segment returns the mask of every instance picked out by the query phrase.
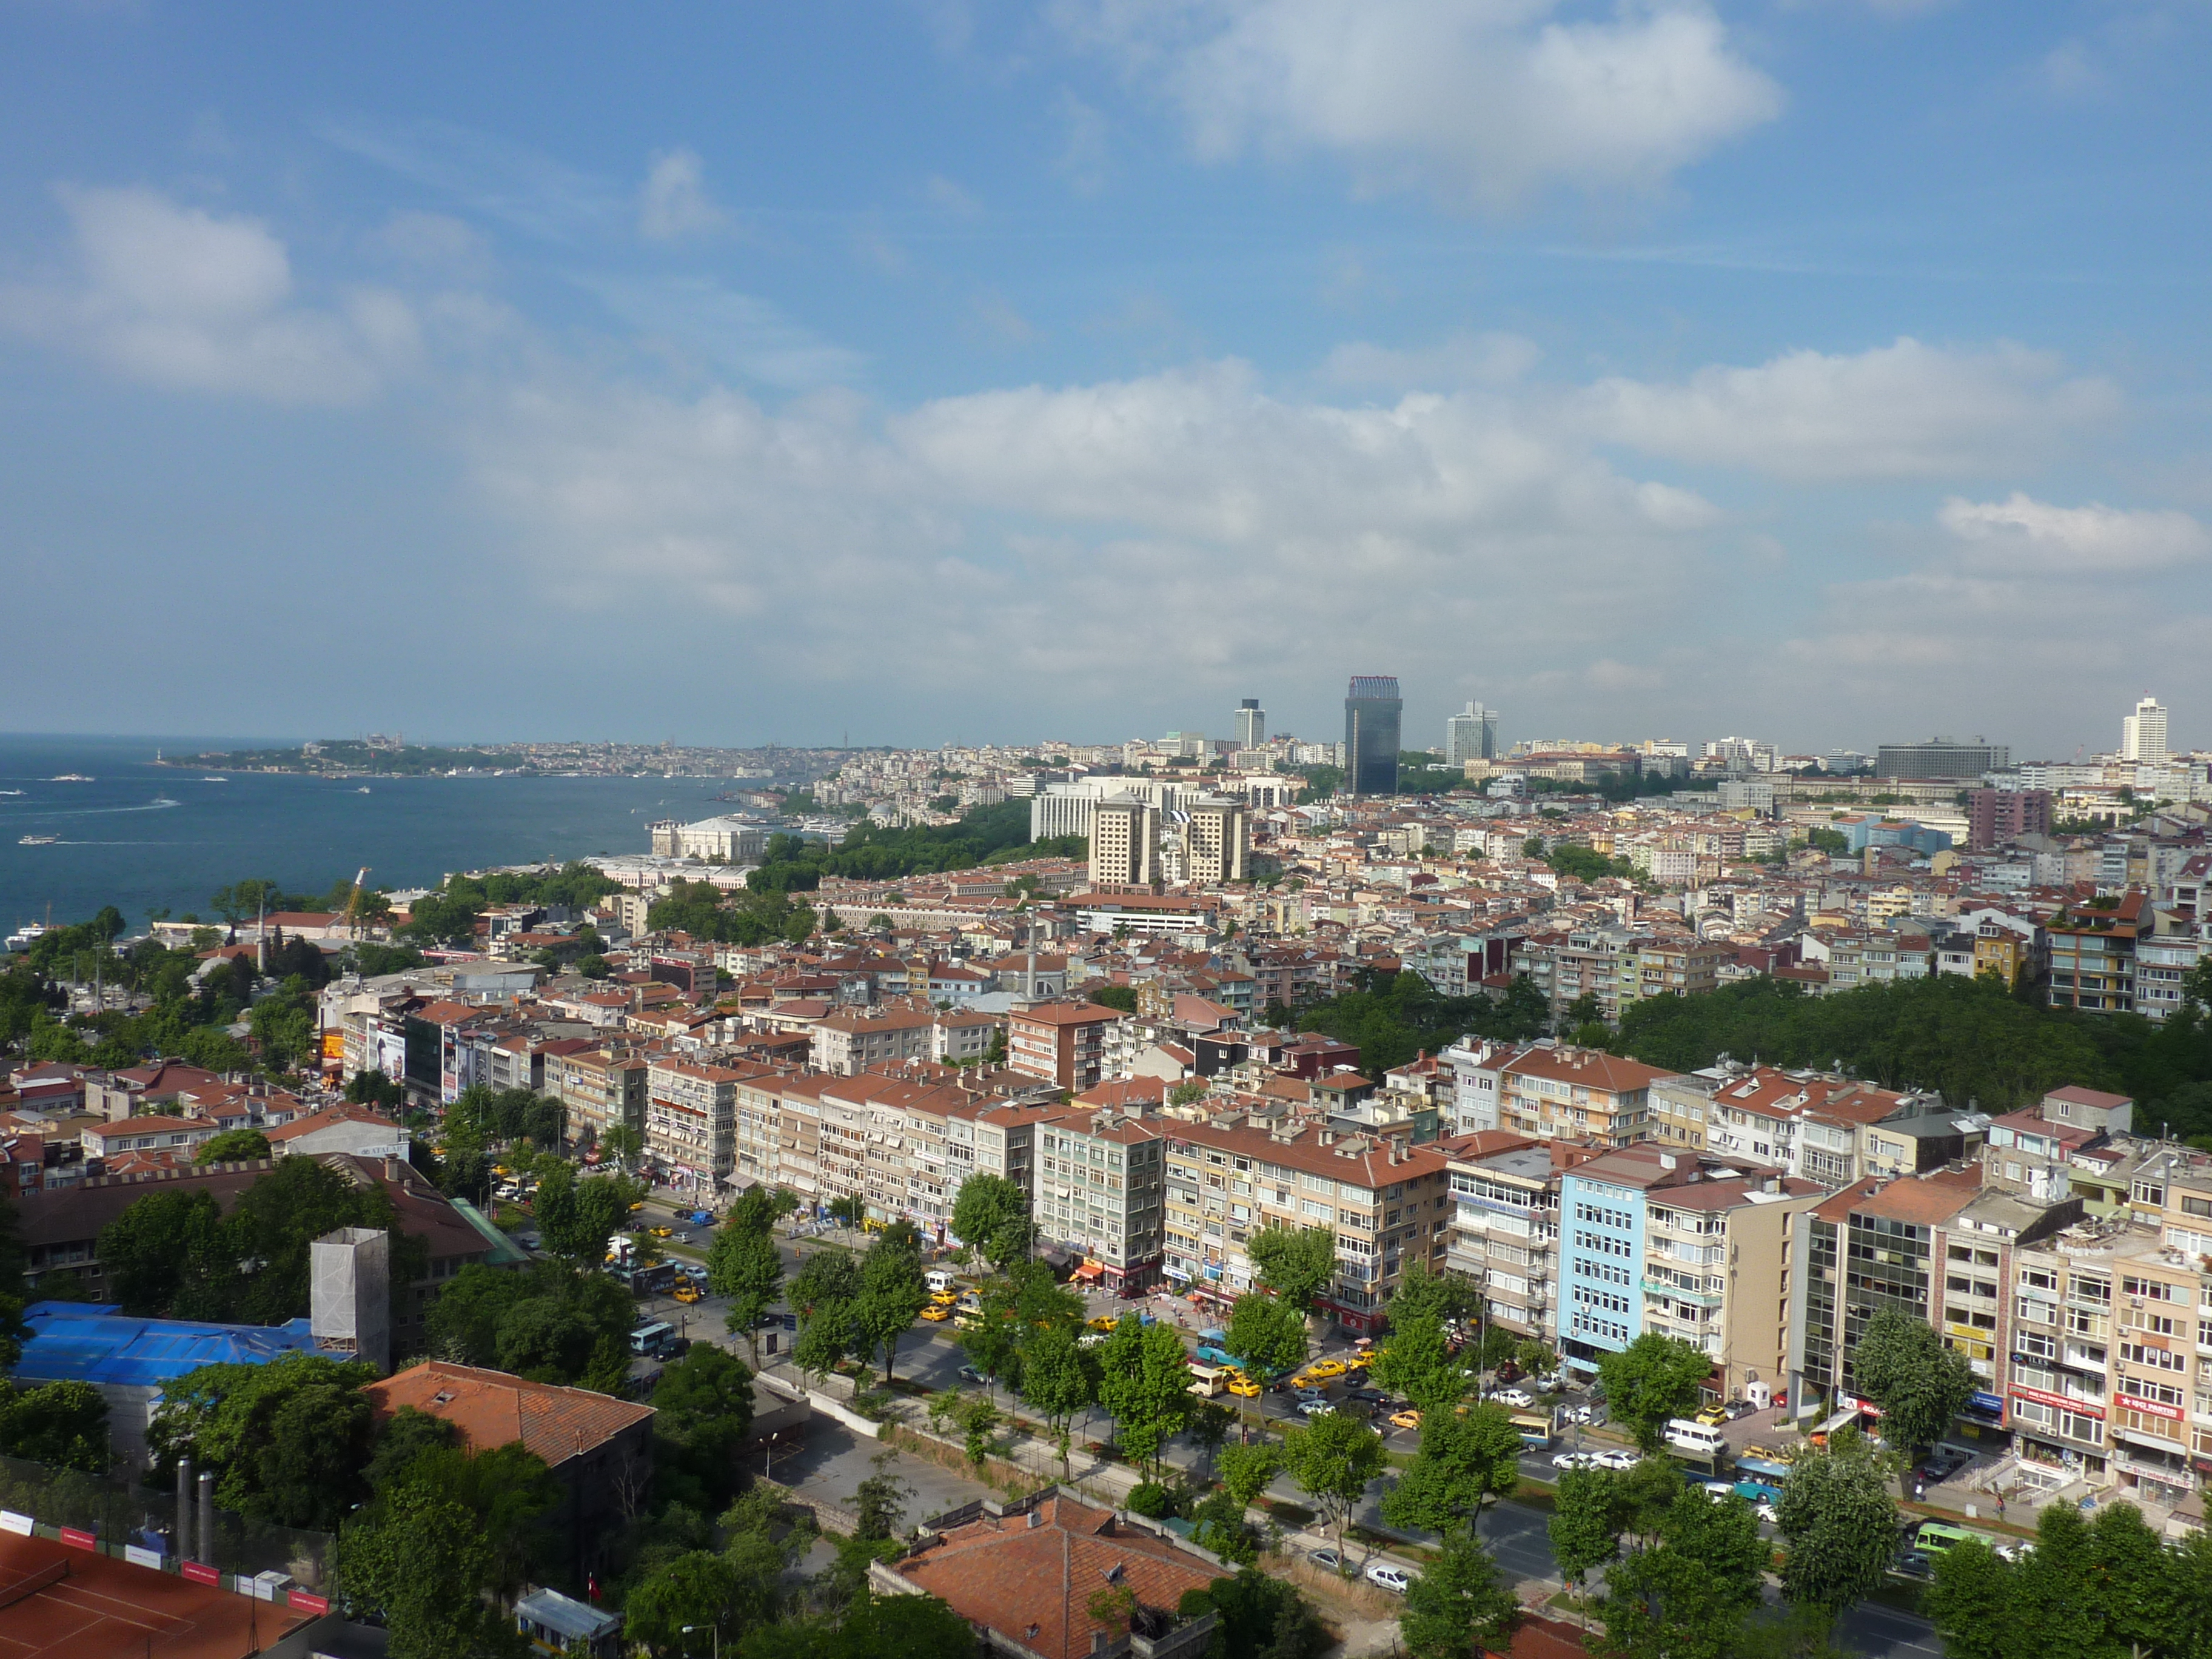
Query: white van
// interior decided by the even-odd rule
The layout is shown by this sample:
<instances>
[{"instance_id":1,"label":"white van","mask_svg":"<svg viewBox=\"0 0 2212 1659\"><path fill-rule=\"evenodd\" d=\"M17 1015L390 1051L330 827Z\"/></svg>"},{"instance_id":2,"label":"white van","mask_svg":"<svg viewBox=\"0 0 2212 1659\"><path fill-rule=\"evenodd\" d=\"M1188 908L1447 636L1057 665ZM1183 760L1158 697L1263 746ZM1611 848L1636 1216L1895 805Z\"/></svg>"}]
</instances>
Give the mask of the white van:
<instances>
[{"instance_id":1,"label":"white van","mask_svg":"<svg viewBox=\"0 0 2212 1659\"><path fill-rule=\"evenodd\" d=\"M1717 1429L1690 1419L1676 1418L1669 1420L1665 1428L1665 1439L1671 1448L1689 1455L1703 1459L1715 1458L1726 1449L1727 1441Z\"/></svg>"},{"instance_id":2,"label":"white van","mask_svg":"<svg viewBox=\"0 0 2212 1659\"><path fill-rule=\"evenodd\" d=\"M942 1292L955 1290L957 1282L956 1274L952 1269L939 1267L929 1268L926 1275L926 1285L931 1292Z\"/></svg>"}]
</instances>

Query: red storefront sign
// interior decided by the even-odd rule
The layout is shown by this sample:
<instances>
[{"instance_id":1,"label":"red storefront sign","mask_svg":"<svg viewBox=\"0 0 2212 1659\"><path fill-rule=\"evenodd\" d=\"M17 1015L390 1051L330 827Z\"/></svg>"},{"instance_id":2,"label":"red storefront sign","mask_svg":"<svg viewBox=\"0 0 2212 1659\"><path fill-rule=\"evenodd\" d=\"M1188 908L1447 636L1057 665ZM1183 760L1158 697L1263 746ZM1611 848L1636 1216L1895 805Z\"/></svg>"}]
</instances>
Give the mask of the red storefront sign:
<instances>
[{"instance_id":1,"label":"red storefront sign","mask_svg":"<svg viewBox=\"0 0 2212 1659\"><path fill-rule=\"evenodd\" d=\"M2020 1384L2011 1384L2009 1391L2014 1397L2103 1420L2106 1413L2101 1405L2051 1394Z\"/></svg>"},{"instance_id":2,"label":"red storefront sign","mask_svg":"<svg viewBox=\"0 0 2212 1659\"><path fill-rule=\"evenodd\" d=\"M2184 1412L2179 1407L2117 1393L2113 1397L2115 1405L2172 1422L2185 1421Z\"/></svg>"}]
</instances>

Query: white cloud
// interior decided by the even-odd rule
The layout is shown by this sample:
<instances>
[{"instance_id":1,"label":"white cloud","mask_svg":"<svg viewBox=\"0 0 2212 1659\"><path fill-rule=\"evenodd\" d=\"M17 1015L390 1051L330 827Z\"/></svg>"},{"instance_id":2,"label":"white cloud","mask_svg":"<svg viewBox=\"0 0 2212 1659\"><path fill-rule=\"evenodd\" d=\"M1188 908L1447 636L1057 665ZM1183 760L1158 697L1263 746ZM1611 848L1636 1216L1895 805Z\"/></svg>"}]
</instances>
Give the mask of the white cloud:
<instances>
[{"instance_id":1,"label":"white cloud","mask_svg":"<svg viewBox=\"0 0 2212 1659\"><path fill-rule=\"evenodd\" d=\"M1795 350L1753 368L1711 366L1674 385L1605 379L1573 400L1572 419L1601 440L1692 463L1751 469L1801 479L1941 477L2001 469L2049 450L2062 435L2115 413L2120 398L2112 383L2096 377L2068 377L2057 356L2006 344L1984 350L1949 350L1902 337L1891 345L1848 356Z\"/></svg>"},{"instance_id":2,"label":"white cloud","mask_svg":"<svg viewBox=\"0 0 2212 1659\"><path fill-rule=\"evenodd\" d=\"M1555 0L1061 0L1054 14L1068 37L1116 58L1133 76L1180 103L1199 155L1222 161L1252 149L1282 155L1312 149L1343 155L1367 190L1424 184L1452 200L1498 207L1559 184L1602 191L1650 190L1733 137L1776 117L1784 101L1778 86L1735 52L1717 16L1702 3L1627 4L1608 21L1559 21Z\"/></svg>"},{"instance_id":3,"label":"white cloud","mask_svg":"<svg viewBox=\"0 0 2212 1659\"><path fill-rule=\"evenodd\" d=\"M1350 409L1272 397L1243 364L1222 362L1129 380L1065 387L1030 386L945 398L890 414L844 393L813 398L775 412L728 391L691 400L568 386L519 398L477 427L478 473L554 590L577 605L648 590L674 606L760 620L745 647L763 663L851 680L958 684L979 666L1051 669L1056 686L1110 687L1140 657L1174 678L1260 670L1297 640L1302 650L1449 659L1480 629L1496 660L1533 664L1551 652L1581 650L1684 604L1686 570L1717 514L1694 495L1624 477L1602 462L1535 434L1504 405L1470 397L1409 397L1389 409Z\"/></svg>"},{"instance_id":4,"label":"white cloud","mask_svg":"<svg viewBox=\"0 0 2212 1659\"><path fill-rule=\"evenodd\" d=\"M2212 549L2212 532L2189 514L2172 510L2117 509L2095 502L2077 508L2054 506L2016 491L2002 501L1977 502L1954 496L1946 501L1937 513L1938 522L1962 544L1960 558L1972 568L1996 573L2099 575L2164 570L2203 560Z\"/></svg>"},{"instance_id":5,"label":"white cloud","mask_svg":"<svg viewBox=\"0 0 2212 1659\"><path fill-rule=\"evenodd\" d=\"M296 304L286 246L260 221L183 207L151 190L70 187L57 191L73 231L74 270L46 283L0 289L0 320L20 332L82 351L131 378L179 389L242 394L293 404L339 404L363 399L416 359L420 345L417 317L406 301L387 290L356 288L328 310Z\"/></svg>"},{"instance_id":6,"label":"white cloud","mask_svg":"<svg viewBox=\"0 0 2212 1659\"><path fill-rule=\"evenodd\" d=\"M653 240L672 240L714 231L726 225L726 216L709 198L703 184L703 161L693 149L680 148L653 155L640 195L638 221L639 234Z\"/></svg>"}]
</instances>

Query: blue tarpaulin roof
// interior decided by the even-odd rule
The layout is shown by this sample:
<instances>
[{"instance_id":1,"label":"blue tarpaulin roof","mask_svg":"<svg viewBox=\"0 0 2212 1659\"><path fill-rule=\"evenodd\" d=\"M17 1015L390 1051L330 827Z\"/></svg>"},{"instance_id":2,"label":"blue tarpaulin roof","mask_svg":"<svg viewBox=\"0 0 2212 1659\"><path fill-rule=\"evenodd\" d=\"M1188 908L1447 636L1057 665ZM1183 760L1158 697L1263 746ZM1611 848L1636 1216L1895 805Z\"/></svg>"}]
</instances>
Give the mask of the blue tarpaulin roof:
<instances>
[{"instance_id":1,"label":"blue tarpaulin roof","mask_svg":"<svg viewBox=\"0 0 2212 1659\"><path fill-rule=\"evenodd\" d=\"M204 1364L227 1363L264 1364L289 1352L317 1352L307 1319L273 1327L233 1325L121 1316L115 1306L50 1301L33 1304L23 1316L32 1332L15 1374L24 1382L65 1381L156 1388Z\"/></svg>"}]
</instances>

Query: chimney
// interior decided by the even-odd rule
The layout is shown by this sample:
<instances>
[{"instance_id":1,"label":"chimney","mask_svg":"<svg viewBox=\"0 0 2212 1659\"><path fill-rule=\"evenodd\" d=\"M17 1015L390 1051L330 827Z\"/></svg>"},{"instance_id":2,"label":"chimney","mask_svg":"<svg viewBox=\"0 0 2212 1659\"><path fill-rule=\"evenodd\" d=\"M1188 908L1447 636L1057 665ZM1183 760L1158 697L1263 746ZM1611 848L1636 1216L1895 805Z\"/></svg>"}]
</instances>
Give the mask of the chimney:
<instances>
[{"instance_id":1,"label":"chimney","mask_svg":"<svg viewBox=\"0 0 2212 1659\"><path fill-rule=\"evenodd\" d=\"M216 1565L214 1504L216 1478L212 1471L202 1470L197 1474L198 1518L196 1530L197 1557L205 1565Z\"/></svg>"},{"instance_id":2,"label":"chimney","mask_svg":"<svg viewBox=\"0 0 2212 1659\"><path fill-rule=\"evenodd\" d=\"M398 1157L387 1156L384 1161L384 1175L386 1180L395 1183L404 1182L410 1166L406 1160Z\"/></svg>"},{"instance_id":3,"label":"chimney","mask_svg":"<svg viewBox=\"0 0 2212 1659\"><path fill-rule=\"evenodd\" d=\"M176 1472L176 1498L173 1547L179 1562L196 1559L192 1548L191 1507L194 1486L193 1463L188 1456L179 1459Z\"/></svg>"}]
</instances>

